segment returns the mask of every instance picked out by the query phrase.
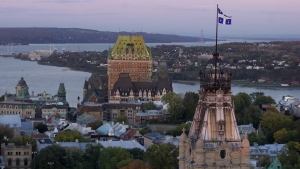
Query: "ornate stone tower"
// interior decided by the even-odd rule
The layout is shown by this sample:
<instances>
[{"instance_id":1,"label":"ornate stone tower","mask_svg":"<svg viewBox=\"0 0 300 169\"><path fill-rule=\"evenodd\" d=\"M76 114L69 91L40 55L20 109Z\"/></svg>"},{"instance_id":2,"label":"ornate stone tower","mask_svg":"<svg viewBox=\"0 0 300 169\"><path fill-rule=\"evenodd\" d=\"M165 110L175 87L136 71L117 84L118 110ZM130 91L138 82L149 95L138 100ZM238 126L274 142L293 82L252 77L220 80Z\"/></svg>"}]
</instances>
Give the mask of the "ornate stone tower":
<instances>
[{"instance_id":1,"label":"ornate stone tower","mask_svg":"<svg viewBox=\"0 0 300 169\"><path fill-rule=\"evenodd\" d=\"M246 135L242 141L237 126L234 111L234 105L230 95L232 95L231 88L231 73L224 68L224 64L222 64L218 57L219 57L217 52L211 62L205 67L204 71L200 71L200 85L198 105L196 109L190 131L188 136L183 132L180 139L179 146L179 168L182 169L239 169L246 169L250 168L249 142Z\"/></svg>"},{"instance_id":2,"label":"ornate stone tower","mask_svg":"<svg viewBox=\"0 0 300 169\"><path fill-rule=\"evenodd\" d=\"M108 66L108 91L110 92L118 78L120 73L129 73L132 82L150 82L152 73L152 58L150 53L146 46L142 36L119 36L116 43L112 49L110 49L108 58L107 62Z\"/></svg>"},{"instance_id":3,"label":"ornate stone tower","mask_svg":"<svg viewBox=\"0 0 300 169\"><path fill-rule=\"evenodd\" d=\"M24 98L29 96L29 91L28 93L29 88L26 82L22 76L18 83L16 87L15 86L16 92L16 97L20 98Z\"/></svg>"}]
</instances>

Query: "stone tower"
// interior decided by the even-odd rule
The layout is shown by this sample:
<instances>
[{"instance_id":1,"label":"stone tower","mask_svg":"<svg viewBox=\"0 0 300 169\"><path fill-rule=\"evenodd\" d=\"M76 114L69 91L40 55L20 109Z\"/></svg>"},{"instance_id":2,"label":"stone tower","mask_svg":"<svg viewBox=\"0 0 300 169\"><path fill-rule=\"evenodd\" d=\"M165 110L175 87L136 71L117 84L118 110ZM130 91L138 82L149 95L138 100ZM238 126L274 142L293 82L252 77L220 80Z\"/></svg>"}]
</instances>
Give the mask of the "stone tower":
<instances>
[{"instance_id":1,"label":"stone tower","mask_svg":"<svg viewBox=\"0 0 300 169\"><path fill-rule=\"evenodd\" d=\"M152 73L152 58L150 53L144 41L142 36L133 36L119 36L116 43L112 49L110 49L108 58L107 63L108 65L107 69L108 77L108 91L111 91L115 83L118 79L120 73L129 73L130 79L131 77L132 82L150 82Z\"/></svg>"},{"instance_id":2,"label":"stone tower","mask_svg":"<svg viewBox=\"0 0 300 169\"><path fill-rule=\"evenodd\" d=\"M29 91L28 93L29 88L26 82L22 76L18 83L16 87L15 86L16 92L16 97L21 98L25 98L29 96Z\"/></svg>"},{"instance_id":3,"label":"stone tower","mask_svg":"<svg viewBox=\"0 0 300 169\"><path fill-rule=\"evenodd\" d=\"M225 69L218 57L220 55L216 54L209 64L205 67L204 71L200 71L200 85L198 105L196 109L188 137L183 131L179 143L179 169L246 169L250 168L249 142L246 135L242 141L239 134L234 112L234 105L231 98L232 94L231 89L231 73Z\"/></svg>"}]
</instances>

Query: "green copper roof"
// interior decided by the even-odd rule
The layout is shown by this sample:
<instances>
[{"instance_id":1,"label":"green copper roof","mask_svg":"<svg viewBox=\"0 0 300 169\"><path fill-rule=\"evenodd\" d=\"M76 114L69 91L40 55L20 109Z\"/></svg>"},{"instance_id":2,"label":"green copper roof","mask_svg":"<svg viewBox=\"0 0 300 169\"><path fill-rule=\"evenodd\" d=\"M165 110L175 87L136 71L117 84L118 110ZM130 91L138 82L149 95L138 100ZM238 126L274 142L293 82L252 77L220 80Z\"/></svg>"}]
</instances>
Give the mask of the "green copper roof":
<instances>
[{"instance_id":1,"label":"green copper roof","mask_svg":"<svg viewBox=\"0 0 300 169\"><path fill-rule=\"evenodd\" d=\"M65 88L64 83L60 83L59 88L57 93L60 94L66 94L66 92Z\"/></svg>"},{"instance_id":2,"label":"green copper roof","mask_svg":"<svg viewBox=\"0 0 300 169\"><path fill-rule=\"evenodd\" d=\"M151 58L151 55L146 45L142 36L133 36L129 35L131 36L118 36L117 42L116 42L114 46L110 51L110 56L108 57L113 57L117 55L117 56L121 56L124 54L128 57L130 53L133 55L137 54L138 57L142 57Z\"/></svg>"},{"instance_id":3,"label":"green copper roof","mask_svg":"<svg viewBox=\"0 0 300 169\"><path fill-rule=\"evenodd\" d=\"M269 169L282 169L282 166L277 156L272 163L268 168Z\"/></svg>"}]
</instances>

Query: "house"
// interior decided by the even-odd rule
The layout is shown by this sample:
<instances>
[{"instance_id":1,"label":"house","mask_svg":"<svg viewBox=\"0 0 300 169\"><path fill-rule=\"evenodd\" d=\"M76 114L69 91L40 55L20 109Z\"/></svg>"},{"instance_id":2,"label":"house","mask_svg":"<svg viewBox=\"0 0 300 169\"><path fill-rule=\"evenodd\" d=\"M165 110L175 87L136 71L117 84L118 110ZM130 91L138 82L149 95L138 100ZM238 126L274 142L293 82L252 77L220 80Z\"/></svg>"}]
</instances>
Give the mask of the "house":
<instances>
[{"instance_id":1,"label":"house","mask_svg":"<svg viewBox=\"0 0 300 169\"><path fill-rule=\"evenodd\" d=\"M259 165L264 157L265 156L269 156L271 162L273 162L279 154L281 150L285 145L286 144L280 144L276 143L272 144L267 144L260 146L256 143L254 143L254 146L250 146L250 158L257 161L258 162L257 164Z\"/></svg>"},{"instance_id":2,"label":"house","mask_svg":"<svg viewBox=\"0 0 300 169\"><path fill-rule=\"evenodd\" d=\"M4 159L5 164L5 168L10 169L14 168L29 169L31 168L30 164L32 159L32 147L30 144L22 145L16 145L13 143L8 143L7 145L5 144L1 144L1 149Z\"/></svg>"},{"instance_id":3,"label":"house","mask_svg":"<svg viewBox=\"0 0 300 169\"><path fill-rule=\"evenodd\" d=\"M140 113L135 114L135 119L134 119L136 123L143 124L148 123L149 120L153 120L161 122L166 120L169 114L168 113L166 109L162 109L160 110L146 110L146 112L144 113L140 112Z\"/></svg>"}]
</instances>

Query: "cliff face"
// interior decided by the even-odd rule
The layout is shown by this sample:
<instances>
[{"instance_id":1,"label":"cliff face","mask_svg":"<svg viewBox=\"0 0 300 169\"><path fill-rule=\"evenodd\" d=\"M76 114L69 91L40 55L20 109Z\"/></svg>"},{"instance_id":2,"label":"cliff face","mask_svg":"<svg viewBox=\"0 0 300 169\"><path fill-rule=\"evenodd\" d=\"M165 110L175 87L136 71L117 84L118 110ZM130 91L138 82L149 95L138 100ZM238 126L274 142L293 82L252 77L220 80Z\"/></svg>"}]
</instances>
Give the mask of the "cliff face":
<instances>
[{"instance_id":1,"label":"cliff face","mask_svg":"<svg viewBox=\"0 0 300 169\"><path fill-rule=\"evenodd\" d=\"M151 34L140 32L135 33L123 32L114 32L91 30L87 29L69 28L0 28L0 45L5 45L9 43L20 44L31 44L36 43L34 44L53 43L114 43L119 35L142 35L147 43L159 43L182 42L195 42L200 40L196 37L182 36L177 35L155 34Z\"/></svg>"}]
</instances>

